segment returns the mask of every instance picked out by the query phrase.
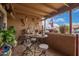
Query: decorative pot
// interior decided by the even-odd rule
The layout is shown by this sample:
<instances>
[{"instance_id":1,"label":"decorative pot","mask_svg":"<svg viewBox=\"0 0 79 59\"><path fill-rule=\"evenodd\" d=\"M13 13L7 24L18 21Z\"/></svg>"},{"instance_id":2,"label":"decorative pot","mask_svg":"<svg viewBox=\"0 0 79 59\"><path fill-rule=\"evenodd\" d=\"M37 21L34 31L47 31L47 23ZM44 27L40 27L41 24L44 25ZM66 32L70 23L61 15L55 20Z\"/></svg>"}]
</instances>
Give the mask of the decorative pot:
<instances>
[{"instance_id":1,"label":"decorative pot","mask_svg":"<svg viewBox=\"0 0 79 59\"><path fill-rule=\"evenodd\" d=\"M11 50L11 46L7 44L4 44L2 47L1 53L2 51L1 56L8 56L12 54L10 54Z\"/></svg>"}]
</instances>

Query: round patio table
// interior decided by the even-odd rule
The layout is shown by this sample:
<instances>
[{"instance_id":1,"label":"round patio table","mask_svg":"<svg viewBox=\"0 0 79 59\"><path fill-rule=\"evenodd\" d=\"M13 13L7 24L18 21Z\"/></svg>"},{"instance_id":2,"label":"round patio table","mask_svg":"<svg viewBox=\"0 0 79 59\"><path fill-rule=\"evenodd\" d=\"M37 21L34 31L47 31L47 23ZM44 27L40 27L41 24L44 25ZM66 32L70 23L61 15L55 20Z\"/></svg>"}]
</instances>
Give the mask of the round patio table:
<instances>
[{"instance_id":1,"label":"round patio table","mask_svg":"<svg viewBox=\"0 0 79 59\"><path fill-rule=\"evenodd\" d=\"M39 56L43 55L43 53L46 57L46 50L48 49L48 45L46 44L40 44L39 46L42 50L41 54Z\"/></svg>"}]
</instances>

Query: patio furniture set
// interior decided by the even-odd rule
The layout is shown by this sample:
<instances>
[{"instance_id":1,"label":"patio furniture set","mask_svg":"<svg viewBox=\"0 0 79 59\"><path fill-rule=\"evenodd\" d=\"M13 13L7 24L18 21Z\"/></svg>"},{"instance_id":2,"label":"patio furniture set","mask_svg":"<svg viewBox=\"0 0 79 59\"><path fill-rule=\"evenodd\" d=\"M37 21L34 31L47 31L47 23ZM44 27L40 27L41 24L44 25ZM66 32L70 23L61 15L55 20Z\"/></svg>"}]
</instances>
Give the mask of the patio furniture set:
<instances>
[{"instance_id":1,"label":"patio furniture set","mask_svg":"<svg viewBox=\"0 0 79 59\"><path fill-rule=\"evenodd\" d=\"M30 55L35 56L36 56L37 53L39 53L39 56L45 55L46 57L46 52L48 48L48 44L40 42L40 39L45 40L46 37L49 37L47 35L43 35L43 37L41 34L39 35L25 34L23 35L25 36L21 36L18 40L18 45L22 45L21 44L25 46L27 48L23 51L22 55L25 56L32 56ZM23 38L22 39L22 37L23 37Z\"/></svg>"}]
</instances>

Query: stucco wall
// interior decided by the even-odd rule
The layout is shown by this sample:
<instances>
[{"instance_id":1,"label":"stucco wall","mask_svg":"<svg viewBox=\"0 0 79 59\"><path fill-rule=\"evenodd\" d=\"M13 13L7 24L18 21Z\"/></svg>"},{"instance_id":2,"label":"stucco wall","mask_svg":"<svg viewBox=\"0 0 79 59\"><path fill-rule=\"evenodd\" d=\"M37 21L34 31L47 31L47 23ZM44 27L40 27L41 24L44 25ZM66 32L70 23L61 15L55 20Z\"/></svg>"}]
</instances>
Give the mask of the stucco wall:
<instances>
[{"instance_id":1,"label":"stucco wall","mask_svg":"<svg viewBox=\"0 0 79 59\"><path fill-rule=\"evenodd\" d=\"M23 27L20 21L21 20L17 20L10 18L8 18L7 24L8 28L10 26L14 26L16 30L16 36L17 38L20 34L20 32Z\"/></svg>"},{"instance_id":2,"label":"stucco wall","mask_svg":"<svg viewBox=\"0 0 79 59\"><path fill-rule=\"evenodd\" d=\"M18 38L18 37L21 33L22 28L23 29L26 29L26 31L28 26L31 30L32 32L35 28L33 27L36 27L39 31L41 29L40 25L43 25L38 23L39 21L38 20L40 19L32 20L31 17L28 17L28 20L25 20L24 18L25 27L23 24L20 19L14 19L10 17L8 17L7 26L9 27L10 26L14 26L16 30L16 38Z\"/></svg>"},{"instance_id":3,"label":"stucco wall","mask_svg":"<svg viewBox=\"0 0 79 59\"><path fill-rule=\"evenodd\" d=\"M47 42L52 49L55 49L66 55L75 55L75 36L74 35L66 34L59 34L53 33L49 33L48 35Z\"/></svg>"}]
</instances>

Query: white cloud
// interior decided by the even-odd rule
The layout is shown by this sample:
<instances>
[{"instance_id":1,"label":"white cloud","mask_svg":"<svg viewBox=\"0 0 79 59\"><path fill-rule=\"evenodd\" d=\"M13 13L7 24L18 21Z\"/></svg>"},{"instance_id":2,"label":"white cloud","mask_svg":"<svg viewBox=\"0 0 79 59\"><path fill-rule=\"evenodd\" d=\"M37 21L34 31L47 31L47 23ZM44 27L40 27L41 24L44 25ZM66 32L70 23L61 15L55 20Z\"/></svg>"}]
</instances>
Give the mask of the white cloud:
<instances>
[{"instance_id":1,"label":"white cloud","mask_svg":"<svg viewBox=\"0 0 79 59\"><path fill-rule=\"evenodd\" d=\"M56 18L56 22L64 22L66 21L62 18L58 18L57 20Z\"/></svg>"},{"instance_id":2,"label":"white cloud","mask_svg":"<svg viewBox=\"0 0 79 59\"><path fill-rule=\"evenodd\" d=\"M52 25L55 27L59 27L59 25L55 23Z\"/></svg>"},{"instance_id":3,"label":"white cloud","mask_svg":"<svg viewBox=\"0 0 79 59\"><path fill-rule=\"evenodd\" d=\"M79 23L72 23L72 25L79 25ZM65 23L65 25L71 25L69 23Z\"/></svg>"},{"instance_id":4,"label":"white cloud","mask_svg":"<svg viewBox=\"0 0 79 59\"><path fill-rule=\"evenodd\" d=\"M79 23L71 23L74 25L79 25Z\"/></svg>"}]
</instances>

